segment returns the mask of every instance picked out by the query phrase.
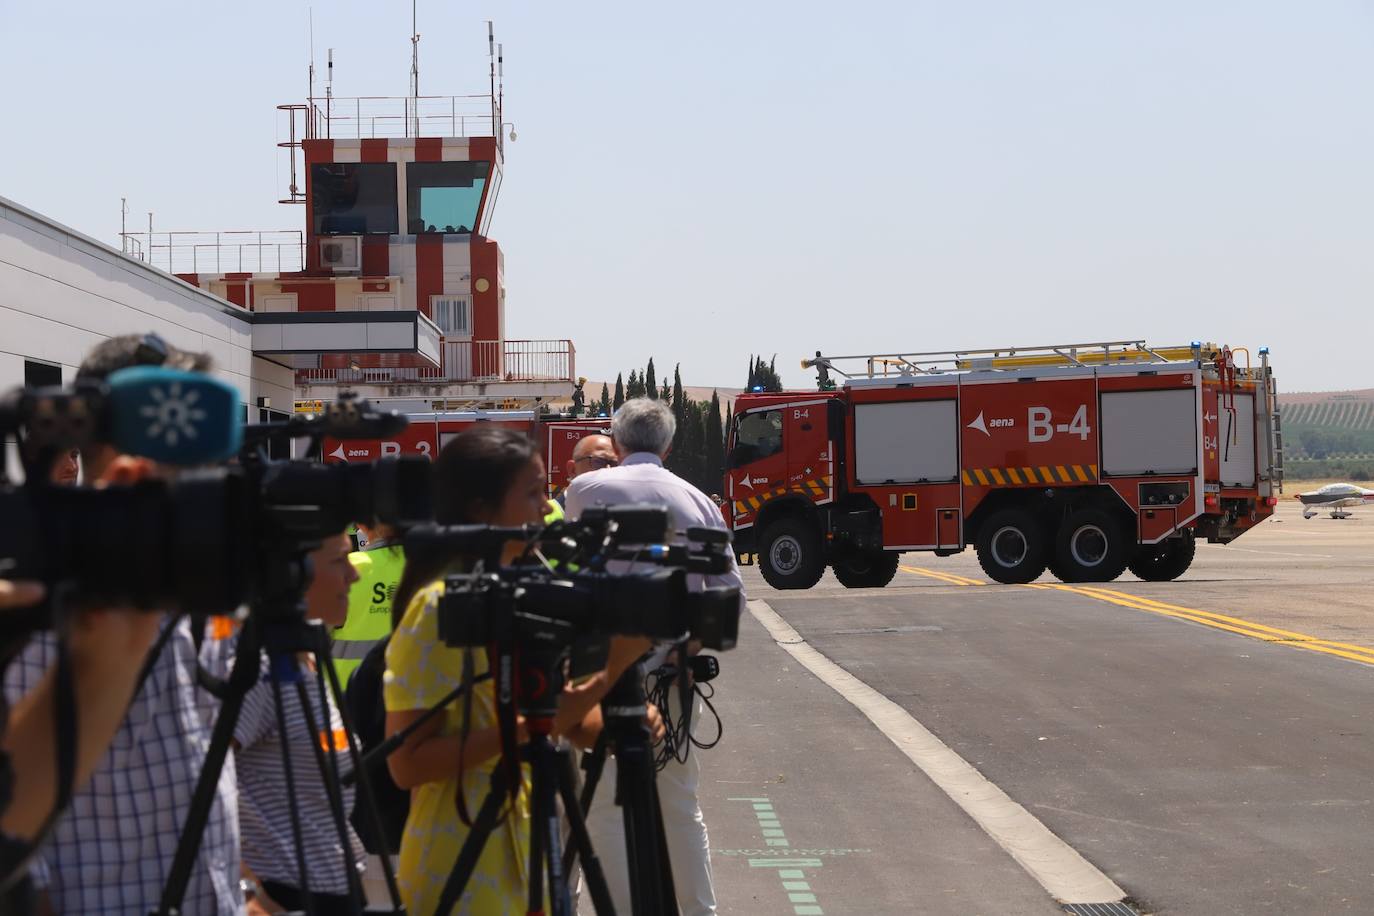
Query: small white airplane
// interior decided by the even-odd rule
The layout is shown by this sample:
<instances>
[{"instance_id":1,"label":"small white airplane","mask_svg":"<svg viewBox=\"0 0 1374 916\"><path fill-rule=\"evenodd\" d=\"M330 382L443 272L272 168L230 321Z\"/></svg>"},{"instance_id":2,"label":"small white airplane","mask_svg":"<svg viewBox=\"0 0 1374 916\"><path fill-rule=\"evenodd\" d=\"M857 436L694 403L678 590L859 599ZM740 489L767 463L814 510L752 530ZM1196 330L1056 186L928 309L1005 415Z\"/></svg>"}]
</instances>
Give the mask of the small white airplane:
<instances>
[{"instance_id":1,"label":"small white airplane","mask_svg":"<svg viewBox=\"0 0 1374 916\"><path fill-rule=\"evenodd\" d=\"M1332 519L1346 519L1353 515L1346 509L1367 505L1374 505L1374 490L1366 489L1350 483L1337 483L1324 486L1314 491L1299 494L1297 498L1304 504L1303 518L1310 519L1323 510L1330 509Z\"/></svg>"}]
</instances>

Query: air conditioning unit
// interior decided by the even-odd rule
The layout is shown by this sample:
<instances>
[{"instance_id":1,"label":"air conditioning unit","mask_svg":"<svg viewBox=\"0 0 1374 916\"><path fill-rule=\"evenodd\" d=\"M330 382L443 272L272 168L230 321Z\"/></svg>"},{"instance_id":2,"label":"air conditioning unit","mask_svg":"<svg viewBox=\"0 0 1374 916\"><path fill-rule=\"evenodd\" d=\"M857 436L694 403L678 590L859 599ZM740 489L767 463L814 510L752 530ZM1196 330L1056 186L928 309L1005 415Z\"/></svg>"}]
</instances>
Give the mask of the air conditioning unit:
<instances>
[{"instance_id":1,"label":"air conditioning unit","mask_svg":"<svg viewBox=\"0 0 1374 916\"><path fill-rule=\"evenodd\" d=\"M358 272L361 268L361 237L331 237L319 240L321 267L336 272Z\"/></svg>"}]
</instances>

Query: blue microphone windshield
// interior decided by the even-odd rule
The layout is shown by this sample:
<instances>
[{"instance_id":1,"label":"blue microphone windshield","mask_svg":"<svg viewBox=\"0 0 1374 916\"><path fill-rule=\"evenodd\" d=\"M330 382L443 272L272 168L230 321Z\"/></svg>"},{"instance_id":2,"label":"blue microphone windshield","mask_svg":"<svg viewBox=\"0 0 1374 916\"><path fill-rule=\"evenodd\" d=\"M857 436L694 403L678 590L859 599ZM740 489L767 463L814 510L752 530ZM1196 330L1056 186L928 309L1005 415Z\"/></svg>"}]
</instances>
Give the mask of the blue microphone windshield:
<instances>
[{"instance_id":1,"label":"blue microphone windshield","mask_svg":"<svg viewBox=\"0 0 1374 916\"><path fill-rule=\"evenodd\" d=\"M108 378L111 443L122 452L149 458L162 463L185 466L223 461L238 454L242 440L238 391L232 386L205 374L153 366L140 366L112 372Z\"/></svg>"}]
</instances>

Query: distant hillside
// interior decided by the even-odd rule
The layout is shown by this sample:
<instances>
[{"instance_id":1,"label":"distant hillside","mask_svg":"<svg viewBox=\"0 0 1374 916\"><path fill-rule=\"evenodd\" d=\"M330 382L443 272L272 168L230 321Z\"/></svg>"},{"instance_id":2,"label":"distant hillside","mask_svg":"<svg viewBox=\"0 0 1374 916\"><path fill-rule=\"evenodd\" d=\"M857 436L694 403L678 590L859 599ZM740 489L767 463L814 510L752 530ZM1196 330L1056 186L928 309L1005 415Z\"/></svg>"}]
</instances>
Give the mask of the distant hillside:
<instances>
[{"instance_id":1,"label":"distant hillside","mask_svg":"<svg viewBox=\"0 0 1374 916\"><path fill-rule=\"evenodd\" d=\"M1374 479L1374 388L1353 391L1280 393L1280 406L1285 452L1286 475L1291 479L1341 478L1355 480Z\"/></svg>"}]
</instances>

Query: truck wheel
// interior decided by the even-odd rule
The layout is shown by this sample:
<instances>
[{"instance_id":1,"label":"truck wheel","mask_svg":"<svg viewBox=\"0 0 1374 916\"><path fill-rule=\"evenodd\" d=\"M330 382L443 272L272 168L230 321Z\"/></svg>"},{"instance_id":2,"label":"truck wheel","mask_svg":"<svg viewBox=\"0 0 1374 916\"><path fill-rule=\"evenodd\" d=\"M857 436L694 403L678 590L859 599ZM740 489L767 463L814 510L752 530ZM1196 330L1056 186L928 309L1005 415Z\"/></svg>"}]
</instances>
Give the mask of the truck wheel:
<instances>
[{"instance_id":1,"label":"truck wheel","mask_svg":"<svg viewBox=\"0 0 1374 916\"><path fill-rule=\"evenodd\" d=\"M1101 509L1085 508L1074 512L1063 522L1057 534L1055 557L1056 574L1065 582L1107 582L1116 579L1125 569L1134 545L1128 543L1125 531L1117 519Z\"/></svg>"},{"instance_id":2,"label":"truck wheel","mask_svg":"<svg viewBox=\"0 0 1374 916\"><path fill-rule=\"evenodd\" d=\"M1142 545L1129 565L1130 571L1144 581L1172 581L1182 575L1190 566L1195 556L1196 542L1192 532L1187 532L1180 538L1171 538L1156 545Z\"/></svg>"},{"instance_id":3,"label":"truck wheel","mask_svg":"<svg viewBox=\"0 0 1374 916\"><path fill-rule=\"evenodd\" d=\"M1022 584L1032 582L1042 574L1046 567L1046 538L1042 527L1032 514L1024 510L1012 508L996 512L980 526L976 547L976 553L981 567L992 580L1006 584Z\"/></svg>"},{"instance_id":4,"label":"truck wheel","mask_svg":"<svg viewBox=\"0 0 1374 916\"><path fill-rule=\"evenodd\" d=\"M881 551L857 551L847 553L833 563L832 567L837 580L847 588L881 588L889 584L895 575L899 561L899 554L895 552Z\"/></svg>"},{"instance_id":5,"label":"truck wheel","mask_svg":"<svg viewBox=\"0 0 1374 916\"><path fill-rule=\"evenodd\" d=\"M813 525L800 518L788 517L773 523L763 533L759 561L760 570L766 582L776 589L806 589L816 585L826 568L823 560L820 536Z\"/></svg>"}]
</instances>

